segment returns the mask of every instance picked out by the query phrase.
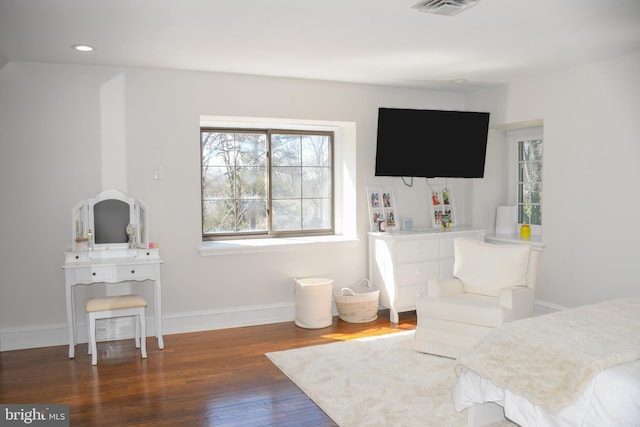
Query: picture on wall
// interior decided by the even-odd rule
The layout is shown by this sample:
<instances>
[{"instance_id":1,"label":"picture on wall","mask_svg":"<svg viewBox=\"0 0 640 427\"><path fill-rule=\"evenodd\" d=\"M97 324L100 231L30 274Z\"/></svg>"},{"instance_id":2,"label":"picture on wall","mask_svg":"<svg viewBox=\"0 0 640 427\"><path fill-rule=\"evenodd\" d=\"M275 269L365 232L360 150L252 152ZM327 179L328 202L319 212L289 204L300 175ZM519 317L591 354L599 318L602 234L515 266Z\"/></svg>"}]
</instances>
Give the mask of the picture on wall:
<instances>
[{"instance_id":1,"label":"picture on wall","mask_svg":"<svg viewBox=\"0 0 640 427\"><path fill-rule=\"evenodd\" d=\"M392 188L388 187L367 187L367 197L369 210L370 226L370 231L381 231L392 230L397 226L396 221L397 215L394 196ZM380 221L384 221L384 224L380 225ZM381 225L384 229L380 229Z\"/></svg>"},{"instance_id":2,"label":"picture on wall","mask_svg":"<svg viewBox=\"0 0 640 427\"><path fill-rule=\"evenodd\" d=\"M455 209L452 196L451 191L446 188L441 191L432 191L430 200L431 210L432 226L447 229L456 225L455 214Z\"/></svg>"}]
</instances>

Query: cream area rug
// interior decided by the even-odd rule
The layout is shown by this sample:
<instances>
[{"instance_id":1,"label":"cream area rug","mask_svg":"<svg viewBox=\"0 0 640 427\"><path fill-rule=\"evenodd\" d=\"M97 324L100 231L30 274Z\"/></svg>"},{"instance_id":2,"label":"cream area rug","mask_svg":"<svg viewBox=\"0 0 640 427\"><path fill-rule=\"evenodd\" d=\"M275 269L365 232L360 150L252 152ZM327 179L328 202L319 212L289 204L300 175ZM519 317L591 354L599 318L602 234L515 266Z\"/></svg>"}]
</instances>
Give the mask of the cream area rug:
<instances>
[{"instance_id":1,"label":"cream area rug","mask_svg":"<svg viewBox=\"0 0 640 427\"><path fill-rule=\"evenodd\" d=\"M464 427L467 421L467 410L456 412L453 405L452 392L456 379L453 359L419 353L414 350L414 330L379 336L268 353L265 355L335 422L341 427L388 426L425 427ZM515 425L505 421L504 426Z\"/></svg>"}]
</instances>

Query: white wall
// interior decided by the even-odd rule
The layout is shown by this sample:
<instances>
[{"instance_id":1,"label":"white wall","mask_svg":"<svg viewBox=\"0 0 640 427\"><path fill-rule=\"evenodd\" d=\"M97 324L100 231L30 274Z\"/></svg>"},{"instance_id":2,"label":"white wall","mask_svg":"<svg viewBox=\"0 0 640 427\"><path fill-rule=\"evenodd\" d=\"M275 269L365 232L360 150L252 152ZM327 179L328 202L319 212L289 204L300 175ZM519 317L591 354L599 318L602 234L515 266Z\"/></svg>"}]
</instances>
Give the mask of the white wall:
<instances>
[{"instance_id":1,"label":"white wall","mask_svg":"<svg viewBox=\"0 0 640 427\"><path fill-rule=\"evenodd\" d=\"M413 189L403 185L401 179L374 178L377 107L437 108L491 111L492 126L542 118L544 122L544 244L537 299L548 306L574 306L613 297L640 294L636 271L640 231L633 216L640 211L640 142L639 55L633 55L515 83L503 88L466 96L454 93L323 82L190 72L20 63L9 63L0 70L0 199L2 203L0 231L0 350L67 343L62 263L64 247L70 244L70 207L116 182L149 207L150 239L160 243L163 260L164 324L166 333L293 319L293 276L320 275L334 277L337 285L354 284L367 274L367 208L365 190L367 185L393 185L398 206L398 217L413 216L415 226L428 226L427 189L424 180L415 180ZM200 115L249 116L351 122L356 123L357 232L360 244L288 251L200 257L199 140L198 128ZM495 206L506 202L504 160L499 133L492 132L484 180L450 180L464 224L493 228ZM153 181L153 171L158 166L164 167L165 180ZM90 293L82 288L77 298Z\"/></svg>"},{"instance_id":2,"label":"white wall","mask_svg":"<svg viewBox=\"0 0 640 427\"><path fill-rule=\"evenodd\" d=\"M534 119L542 119L544 123L543 216L543 239L546 246L543 254L536 297L539 303L569 307L596 302L609 298L640 295L637 267L639 255L640 228L635 222L640 206L640 86L637 79L640 74L640 55L630 55L514 83L505 88L474 94L468 101L467 108L491 108L493 124L507 124ZM488 180L481 184L491 197L492 182ZM487 216L483 221L488 227L496 218ZM482 199L482 194L473 194L476 199ZM498 151L503 147L495 146Z\"/></svg>"},{"instance_id":3,"label":"white wall","mask_svg":"<svg viewBox=\"0 0 640 427\"><path fill-rule=\"evenodd\" d=\"M150 239L161 244L165 333L291 320L294 313L293 277L320 275L334 278L337 286L353 285L367 275L367 208L365 191L368 184L393 185L401 215L414 217L417 225L427 225L427 202L424 182L412 189L403 186L400 180L373 177L378 107L464 109L464 97L460 94L348 84L192 72L20 63L10 63L0 70L0 195L2 201L0 281L0 349L67 343L62 261L64 248L70 245L70 210L79 200L91 197L104 189L116 187L143 201L148 208ZM200 256L199 121L201 116L242 116L350 122L356 125L357 163L351 170L357 186L357 231L359 244L235 255ZM105 291L98 288L79 287L76 299ZM154 167L163 166L165 180L153 180ZM462 185L459 194L460 204L470 197Z\"/></svg>"}]
</instances>

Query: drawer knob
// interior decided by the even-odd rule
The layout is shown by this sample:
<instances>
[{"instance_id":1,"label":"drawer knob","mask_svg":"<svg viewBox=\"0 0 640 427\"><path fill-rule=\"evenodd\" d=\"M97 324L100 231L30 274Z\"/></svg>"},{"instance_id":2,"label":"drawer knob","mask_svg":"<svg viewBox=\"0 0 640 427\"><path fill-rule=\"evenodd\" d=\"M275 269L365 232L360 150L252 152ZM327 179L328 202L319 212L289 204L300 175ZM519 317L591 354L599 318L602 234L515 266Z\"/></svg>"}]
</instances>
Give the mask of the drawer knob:
<instances>
[{"instance_id":1,"label":"drawer knob","mask_svg":"<svg viewBox=\"0 0 640 427\"><path fill-rule=\"evenodd\" d=\"M136 271L132 269L131 272L131 274L134 274L135 272Z\"/></svg>"},{"instance_id":2,"label":"drawer knob","mask_svg":"<svg viewBox=\"0 0 640 427\"><path fill-rule=\"evenodd\" d=\"M75 259L79 259L79 255L75 255Z\"/></svg>"},{"instance_id":3,"label":"drawer knob","mask_svg":"<svg viewBox=\"0 0 640 427\"><path fill-rule=\"evenodd\" d=\"M96 276L96 272L92 272L92 275L95 276Z\"/></svg>"},{"instance_id":4,"label":"drawer knob","mask_svg":"<svg viewBox=\"0 0 640 427\"><path fill-rule=\"evenodd\" d=\"M150 256L150 252L146 252L146 255L149 256Z\"/></svg>"}]
</instances>

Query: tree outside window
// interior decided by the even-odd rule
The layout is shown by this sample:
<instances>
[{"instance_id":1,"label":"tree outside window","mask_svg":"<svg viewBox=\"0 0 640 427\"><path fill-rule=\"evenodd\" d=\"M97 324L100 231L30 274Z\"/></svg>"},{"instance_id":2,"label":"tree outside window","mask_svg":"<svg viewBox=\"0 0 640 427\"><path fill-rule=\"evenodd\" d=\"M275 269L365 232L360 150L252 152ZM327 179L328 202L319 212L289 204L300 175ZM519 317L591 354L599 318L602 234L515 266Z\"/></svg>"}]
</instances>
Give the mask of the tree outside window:
<instances>
[{"instance_id":1,"label":"tree outside window","mask_svg":"<svg viewBox=\"0 0 640 427\"><path fill-rule=\"evenodd\" d=\"M333 234L333 173L332 166L333 132L225 129L214 129L202 128L201 133L202 177L202 231L204 239L243 237L269 237L301 235Z\"/></svg>"},{"instance_id":2,"label":"tree outside window","mask_svg":"<svg viewBox=\"0 0 640 427\"><path fill-rule=\"evenodd\" d=\"M542 225L542 139L536 139L534 140L518 140L518 222L533 225Z\"/></svg>"}]
</instances>

